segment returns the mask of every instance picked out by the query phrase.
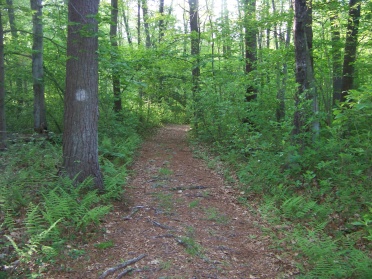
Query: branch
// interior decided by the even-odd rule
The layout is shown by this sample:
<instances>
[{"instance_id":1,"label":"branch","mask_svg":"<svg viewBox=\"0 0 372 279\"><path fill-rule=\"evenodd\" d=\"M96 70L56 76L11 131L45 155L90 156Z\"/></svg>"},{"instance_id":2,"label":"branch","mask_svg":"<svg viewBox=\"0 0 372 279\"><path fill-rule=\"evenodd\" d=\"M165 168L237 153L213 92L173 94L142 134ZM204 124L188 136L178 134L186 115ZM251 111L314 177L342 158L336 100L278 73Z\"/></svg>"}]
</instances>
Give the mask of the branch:
<instances>
[{"instance_id":1,"label":"branch","mask_svg":"<svg viewBox=\"0 0 372 279\"><path fill-rule=\"evenodd\" d=\"M99 279L103 279L110 275L114 273L118 270L126 267L140 260L146 256L146 254L142 254L136 258L134 258L118 265L114 267L107 269L99 278ZM117 278L121 278L123 276L127 273L133 270L134 269L125 269L127 270L119 274Z\"/></svg>"}]
</instances>

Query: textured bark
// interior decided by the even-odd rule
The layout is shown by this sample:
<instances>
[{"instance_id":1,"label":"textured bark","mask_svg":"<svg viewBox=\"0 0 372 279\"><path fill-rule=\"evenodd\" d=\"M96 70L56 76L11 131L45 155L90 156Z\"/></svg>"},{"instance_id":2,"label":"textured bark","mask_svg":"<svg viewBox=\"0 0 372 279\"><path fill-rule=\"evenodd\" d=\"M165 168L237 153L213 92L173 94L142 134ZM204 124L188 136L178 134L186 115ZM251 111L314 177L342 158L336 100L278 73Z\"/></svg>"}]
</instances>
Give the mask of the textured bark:
<instances>
[{"instance_id":1,"label":"textured bark","mask_svg":"<svg viewBox=\"0 0 372 279\"><path fill-rule=\"evenodd\" d=\"M297 136L304 133L311 134L308 122L312 113L317 112L318 108L314 82L313 67L311 51L310 47L312 47L312 32L312 28L310 3L305 0L295 0L295 17L294 40L295 49L296 71L296 81L299 85L295 97L295 105L296 109L294 115L294 123L293 135ZM313 121L313 131L317 133L319 129L319 124L317 121ZM303 146L307 144L307 142L304 137L295 140ZM311 105L309 105L309 100L313 101Z\"/></svg>"},{"instance_id":2,"label":"textured bark","mask_svg":"<svg viewBox=\"0 0 372 279\"><path fill-rule=\"evenodd\" d=\"M151 46L151 40L149 28L148 17L148 9L147 0L142 0L142 8L143 16L144 26L145 36L146 34L146 38L145 45L146 43L146 48L150 48Z\"/></svg>"},{"instance_id":3,"label":"textured bark","mask_svg":"<svg viewBox=\"0 0 372 279\"><path fill-rule=\"evenodd\" d=\"M44 133L47 129L46 109L45 105L44 84L43 57L43 34L42 11L42 0L31 0L30 2L33 13L32 19L33 25L33 35L32 58L32 69L33 81L34 103L34 131L40 133Z\"/></svg>"},{"instance_id":4,"label":"textured bark","mask_svg":"<svg viewBox=\"0 0 372 279\"><path fill-rule=\"evenodd\" d=\"M200 70L199 63L200 45L200 41L199 20L199 16L198 9L199 5L198 0L189 0L190 12L190 20L191 42L191 55L193 56L194 60L194 65L192 70L193 82L193 92L196 93L199 89L199 82Z\"/></svg>"},{"instance_id":5,"label":"textured bark","mask_svg":"<svg viewBox=\"0 0 372 279\"><path fill-rule=\"evenodd\" d=\"M358 40L357 42L359 24L359 20L361 12L360 0L350 0L349 5L349 16L347 30L345 46L345 50L343 68L342 86L341 101L344 102L346 101L350 89L353 89L355 65L354 64L356 60L356 55Z\"/></svg>"},{"instance_id":6,"label":"textured bark","mask_svg":"<svg viewBox=\"0 0 372 279\"><path fill-rule=\"evenodd\" d=\"M64 171L69 178L75 178L78 183L83 181L89 177L93 178L96 187L100 190L104 190L103 179L98 162L98 59L97 55L98 45L98 25L95 17L98 11L99 0L70 0L68 6L68 13L69 23L68 28L67 51L66 78L65 108L64 117L63 150L63 163Z\"/></svg>"},{"instance_id":7,"label":"textured bark","mask_svg":"<svg viewBox=\"0 0 372 279\"><path fill-rule=\"evenodd\" d=\"M0 150L4 150L6 147L6 125L5 104L5 79L4 58L4 36L2 20L2 10L0 10Z\"/></svg>"},{"instance_id":8,"label":"textured bark","mask_svg":"<svg viewBox=\"0 0 372 279\"><path fill-rule=\"evenodd\" d=\"M247 75L251 73L256 69L257 55L257 30L255 22L256 0L244 0L244 11L245 17L244 15L245 33L245 72ZM246 91L247 93L246 97L246 101L254 101L257 97L257 92L254 85L252 80L252 84L248 86Z\"/></svg>"},{"instance_id":9,"label":"textured bark","mask_svg":"<svg viewBox=\"0 0 372 279\"><path fill-rule=\"evenodd\" d=\"M118 14L118 0L111 0L111 13L110 36L110 41L112 49L111 53L112 67L112 80L113 86L114 104L113 108L115 112L120 112L122 109L121 91L120 76L120 70L114 64L118 54L117 30Z\"/></svg>"},{"instance_id":10,"label":"textured bark","mask_svg":"<svg viewBox=\"0 0 372 279\"><path fill-rule=\"evenodd\" d=\"M199 15L198 11L199 5L199 0L189 0L189 9L191 45L191 55L193 59L192 78L192 95L194 106L193 110L194 118L195 129L199 128L198 127L198 123L200 116L200 111L198 108L198 97L199 87L200 69L199 65L200 45L200 38L199 19Z\"/></svg>"}]
</instances>

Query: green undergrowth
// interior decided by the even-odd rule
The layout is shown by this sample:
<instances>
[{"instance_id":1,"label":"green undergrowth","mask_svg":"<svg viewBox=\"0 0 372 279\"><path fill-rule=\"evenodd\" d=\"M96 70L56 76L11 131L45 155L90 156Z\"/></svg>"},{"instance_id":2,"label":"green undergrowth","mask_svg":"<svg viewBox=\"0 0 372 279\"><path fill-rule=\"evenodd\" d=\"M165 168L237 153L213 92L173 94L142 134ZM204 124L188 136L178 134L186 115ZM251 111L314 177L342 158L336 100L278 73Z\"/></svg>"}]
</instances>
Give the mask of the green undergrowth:
<instances>
[{"instance_id":1,"label":"green undergrowth","mask_svg":"<svg viewBox=\"0 0 372 279\"><path fill-rule=\"evenodd\" d=\"M238 201L260 213L273 227L267 232L275 242L275 248L288 255L300 271L298 278L372 278L372 170L372 136L368 124L372 117L371 106L361 106L360 110L365 110L362 118L353 110L335 111L336 117L332 127L323 127L318 138L306 147L295 146L290 139L291 123L254 123L255 127L250 127L243 123L224 127L225 136L221 136L218 127L208 126L208 133L201 127L190 136L191 142L195 147L195 155L207 161L209 167L215 168L223 161L223 168L219 170L225 174L227 181L237 178L241 195ZM277 231L276 227L286 227ZM206 144L207 149L200 149Z\"/></svg>"},{"instance_id":2,"label":"green undergrowth","mask_svg":"<svg viewBox=\"0 0 372 279\"><path fill-rule=\"evenodd\" d=\"M17 142L9 145L7 150L1 153L0 166L2 177L0 181L0 219L1 225L0 232L2 241L0 241L1 266L18 266L7 273L0 274L0 279L3 275L7 278L32 278L41 277L45 270L54 265L58 266L58 260L76 259L76 251L83 251L77 248L87 242L96 234L100 232L99 227L100 222L111 209L113 201L122 199L128 174L127 167L132 161L136 149L140 143L140 137L133 131L129 133L127 129L125 133L114 135L113 137L103 136L101 140L99 152L100 156L100 165L104 176L105 192L100 194L94 189L91 178L78 185L74 184L72 180L60 177L58 173L62 162L61 145L55 142L45 140L25 142Z\"/></svg>"}]
</instances>

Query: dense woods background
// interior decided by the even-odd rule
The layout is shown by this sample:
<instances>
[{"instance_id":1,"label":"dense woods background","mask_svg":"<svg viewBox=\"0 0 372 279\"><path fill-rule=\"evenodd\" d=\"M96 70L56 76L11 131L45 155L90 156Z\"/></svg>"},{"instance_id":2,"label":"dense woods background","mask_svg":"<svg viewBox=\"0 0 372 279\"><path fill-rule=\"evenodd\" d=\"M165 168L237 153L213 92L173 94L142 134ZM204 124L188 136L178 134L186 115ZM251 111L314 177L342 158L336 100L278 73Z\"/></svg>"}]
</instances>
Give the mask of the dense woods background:
<instances>
[{"instance_id":1,"label":"dense woods background","mask_svg":"<svg viewBox=\"0 0 372 279\"><path fill-rule=\"evenodd\" d=\"M174 0L100 1L98 13L88 14L82 24L90 20L98 25L98 29L81 28L77 42L92 38L98 39L98 48L89 62L98 61L97 76L88 87L97 86L98 101L90 109L99 111L98 126L92 128L98 135L98 159L103 175L90 173L94 179L81 179L79 186L72 181L80 169L68 168L62 153L62 132L73 133L77 120L93 118L82 113L79 107L72 108L66 99L71 81L86 83L85 67L69 70L75 55L67 55L68 29L78 24L69 17L68 1L46 0L2 0L0 6L0 145L2 150L0 164L2 175L0 185L1 233L9 236L1 243L6 264L23 258L28 272L40 272L35 254L41 263L57 256L68 228L82 232L97 221L110 209L109 200L121 197L128 166L142 136L163 123L186 123L191 124L193 141L206 144L214 154L212 160L223 160L227 180L239 179L244 194L239 201L248 206L254 200L260 200L260 212L275 224L291 224L287 235L278 234L278 249L296 251L303 278L371 278L372 203L372 134L372 69L371 58L372 2L368 0L337 1L333 0L246 0L228 1ZM87 45L82 43L77 53L87 52ZM71 178L60 176L63 165ZM64 114L64 110L76 113L69 123L66 119L73 113ZM9 252L9 243L13 243L13 253ZM71 137L65 133L64 141Z\"/></svg>"}]
</instances>

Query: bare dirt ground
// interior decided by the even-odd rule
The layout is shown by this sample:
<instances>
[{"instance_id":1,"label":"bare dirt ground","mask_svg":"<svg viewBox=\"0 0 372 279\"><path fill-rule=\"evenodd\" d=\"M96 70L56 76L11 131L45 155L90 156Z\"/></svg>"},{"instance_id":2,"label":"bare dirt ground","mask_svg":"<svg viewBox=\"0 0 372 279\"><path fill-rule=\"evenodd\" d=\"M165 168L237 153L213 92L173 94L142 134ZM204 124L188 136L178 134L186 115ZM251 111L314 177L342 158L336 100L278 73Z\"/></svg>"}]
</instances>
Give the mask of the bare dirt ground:
<instances>
[{"instance_id":1,"label":"bare dirt ground","mask_svg":"<svg viewBox=\"0 0 372 279\"><path fill-rule=\"evenodd\" d=\"M261 228L266 226L259 217L237 202L239 190L225 183L221 175L208 168L205 161L193 157L193 153L187 143L188 126L178 125L169 125L159 130L157 134L143 144L140 153L132 167L133 173L126 188L125 201L116 204L113 211L106 218L102 225L103 233L91 243L86 244L80 248L87 252L72 262L68 262L64 269L69 270L49 278L214 278L248 278L292 278L295 268L287 261L282 259L275 250L270 249L270 238L262 233ZM103 272L131 259L135 262L128 265L106 276Z\"/></svg>"}]
</instances>

